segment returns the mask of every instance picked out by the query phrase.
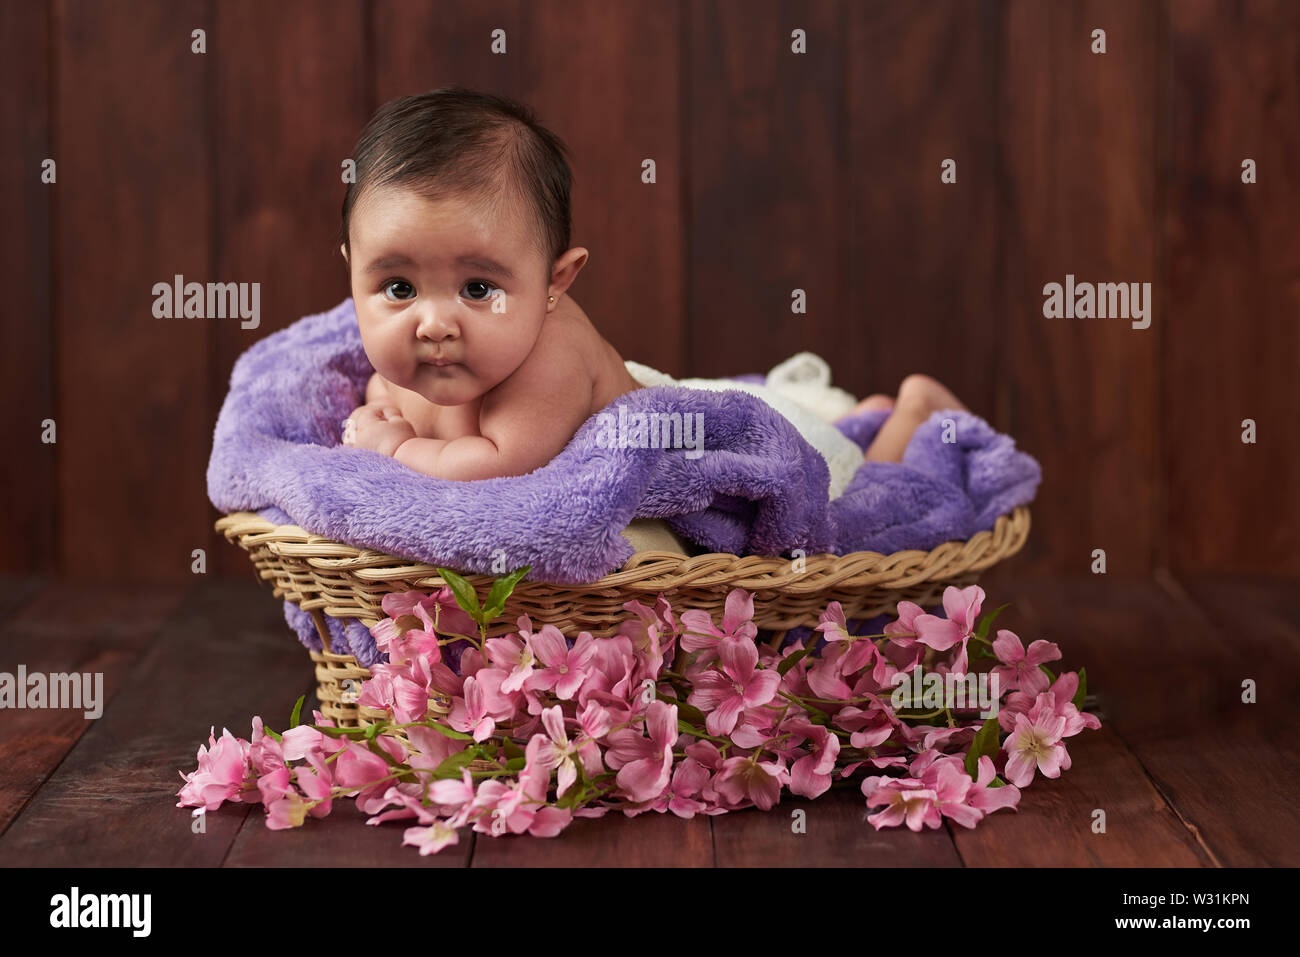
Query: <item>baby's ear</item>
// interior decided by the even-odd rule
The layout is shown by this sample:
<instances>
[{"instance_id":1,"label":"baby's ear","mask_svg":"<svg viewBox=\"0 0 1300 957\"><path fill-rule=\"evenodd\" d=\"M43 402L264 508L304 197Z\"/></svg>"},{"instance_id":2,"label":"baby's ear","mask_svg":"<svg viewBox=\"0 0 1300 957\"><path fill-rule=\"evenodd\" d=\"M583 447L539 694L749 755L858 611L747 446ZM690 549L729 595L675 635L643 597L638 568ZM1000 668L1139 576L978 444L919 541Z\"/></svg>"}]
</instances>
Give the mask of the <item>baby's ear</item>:
<instances>
[{"instance_id":1,"label":"baby's ear","mask_svg":"<svg viewBox=\"0 0 1300 957\"><path fill-rule=\"evenodd\" d=\"M345 260L345 262L349 262L348 252L346 244L340 244L340 250L342 255Z\"/></svg>"}]
</instances>

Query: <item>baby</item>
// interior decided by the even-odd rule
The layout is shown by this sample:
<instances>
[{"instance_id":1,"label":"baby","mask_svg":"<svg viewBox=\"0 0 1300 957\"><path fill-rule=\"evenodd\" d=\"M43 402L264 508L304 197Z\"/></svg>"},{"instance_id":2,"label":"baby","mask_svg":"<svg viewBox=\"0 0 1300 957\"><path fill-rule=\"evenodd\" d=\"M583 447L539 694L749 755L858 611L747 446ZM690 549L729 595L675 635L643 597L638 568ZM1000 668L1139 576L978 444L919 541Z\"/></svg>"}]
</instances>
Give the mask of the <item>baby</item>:
<instances>
[{"instance_id":1,"label":"baby","mask_svg":"<svg viewBox=\"0 0 1300 957\"><path fill-rule=\"evenodd\" d=\"M376 451L430 476L461 481L526 474L552 461L588 419L619 396L642 387L567 291L588 259L588 249L569 246L571 174L560 139L538 124L528 109L504 98L453 87L390 101L366 125L354 151L355 182L348 185L343 203L341 237L363 347L375 372L366 386L365 401L344 424L343 444ZM894 408L864 458L898 461L914 429L936 409L965 409L945 388L925 376L909 376L900 387L897 402L884 395L869 396L855 409Z\"/></svg>"}]
</instances>

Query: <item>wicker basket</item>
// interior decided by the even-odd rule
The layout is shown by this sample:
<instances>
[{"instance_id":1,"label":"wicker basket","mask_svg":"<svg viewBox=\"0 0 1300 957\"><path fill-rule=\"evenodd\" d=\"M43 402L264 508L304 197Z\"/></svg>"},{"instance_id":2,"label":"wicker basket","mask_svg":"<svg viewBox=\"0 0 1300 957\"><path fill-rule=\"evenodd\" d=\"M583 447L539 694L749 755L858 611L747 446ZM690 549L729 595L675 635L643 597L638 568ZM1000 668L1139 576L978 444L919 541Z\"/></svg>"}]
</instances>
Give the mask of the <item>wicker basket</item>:
<instances>
[{"instance_id":1,"label":"wicker basket","mask_svg":"<svg viewBox=\"0 0 1300 957\"><path fill-rule=\"evenodd\" d=\"M1020 506L966 541L949 541L928 551L906 550L887 555L868 551L807 556L798 570L789 558L712 553L690 556L661 551L637 551L619 570L587 585L560 585L526 580L518 583L500 619L486 633L491 637L514 632L517 617L527 614L535 625L552 624L571 636L586 630L598 638L613 635L628 616L623 604L633 598L650 605L661 591L674 608L699 608L720 620L728 592L737 587L754 592L755 624L778 642L790 628L811 625L830 602L839 600L847 618L869 618L892 611L902 599L927 607L937 603L945 587L973 585L982 571L1022 549L1031 525L1028 507ZM370 673L349 654L334 654L324 616L358 619L369 628L386 616L380 605L385 594L410 590L431 591L446 584L433 566L342 543L308 532L297 525L276 525L251 512L234 512L217 520L216 529L248 552L261 580L271 581L276 598L286 598L311 615L323 642L323 652L313 652L322 714L349 728L376 715L355 705L356 689ZM465 576L483 595L493 576L472 574Z\"/></svg>"}]
</instances>

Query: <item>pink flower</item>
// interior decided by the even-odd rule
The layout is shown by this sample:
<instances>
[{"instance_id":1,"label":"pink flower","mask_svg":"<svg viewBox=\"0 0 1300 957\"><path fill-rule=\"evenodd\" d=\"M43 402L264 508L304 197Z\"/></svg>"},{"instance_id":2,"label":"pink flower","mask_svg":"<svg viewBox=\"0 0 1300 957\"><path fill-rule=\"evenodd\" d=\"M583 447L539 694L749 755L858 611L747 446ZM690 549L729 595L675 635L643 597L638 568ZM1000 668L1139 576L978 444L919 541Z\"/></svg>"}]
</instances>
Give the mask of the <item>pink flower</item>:
<instances>
[{"instance_id":1,"label":"pink flower","mask_svg":"<svg viewBox=\"0 0 1300 957\"><path fill-rule=\"evenodd\" d=\"M757 627L752 620L754 612L752 594L740 588L730 590L725 602L721 631L716 627L710 615L703 610L688 610L681 613L680 617L683 629L680 639L681 647L688 651L706 651L700 660L712 660L718 640L730 638L753 640L757 635Z\"/></svg>"},{"instance_id":2,"label":"pink flower","mask_svg":"<svg viewBox=\"0 0 1300 957\"><path fill-rule=\"evenodd\" d=\"M800 717L782 723L782 728L802 735L812 741L813 752L797 759L790 770L790 790L794 794L814 799L830 788L835 764L840 751L839 738L825 727L813 724L805 718Z\"/></svg>"},{"instance_id":3,"label":"pink flower","mask_svg":"<svg viewBox=\"0 0 1300 957\"><path fill-rule=\"evenodd\" d=\"M447 846L457 844L459 839L457 830L440 821L436 821L427 827L411 827L404 830L402 844L418 847L421 857L437 853Z\"/></svg>"},{"instance_id":4,"label":"pink flower","mask_svg":"<svg viewBox=\"0 0 1300 957\"><path fill-rule=\"evenodd\" d=\"M918 776L924 786L935 791L934 810L943 817L947 817L968 828L973 828L984 816L984 812L969 805L967 799L973 782L962 766L962 759L954 756L947 756L933 762L923 774Z\"/></svg>"},{"instance_id":5,"label":"pink flower","mask_svg":"<svg viewBox=\"0 0 1300 957\"><path fill-rule=\"evenodd\" d=\"M925 613L912 602L899 602L899 622L885 626L884 631L901 644L909 644L914 640L938 651L946 651L960 643L961 648L950 670L955 674L966 674L968 664L966 644L973 632L985 594L981 587L974 585L959 589L951 585L944 589L943 603L947 619ZM907 635L908 630L915 636L910 641Z\"/></svg>"},{"instance_id":6,"label":"pink flower","mask_svg":"<svg viewBox=\"0 0 1300 957\"><path fill-rule=\"evenodd\" d=\"M413 750L407 757L407 764L416 772L416 776L422 783L430 778L429 774L448 758L464 749L463 743L428 727L416 725L404 729Z\"/></svg>"},{"instance_id":7,"label":"pink flower","mask_svg":"<svg viewBox=\"0 0 1300 957\"><path fill-rule=\"evenodd\" d=\"M635 693L634 676L638 663L629 638L622 635L615 635L593 643L594 652L589 662L588 674L578 691L578 704L584 706L594 698L607 706L618 702L630 703Z\"/></svg>"},{"instance_id":8,"label":"pink flower","mask_svg":"<svg viewBox=\"0 0 1300 957\"><path fill-rule=\"evenodd\" d=\"M852 689L843 676L844 672L843 665L845 657L851 653L851 645L836 643L827 643L807 671L807 683L814 695L825 700L843 700L852 697Z\"/></svg>"},{"instance_id":9,"label":"pink flower","mask_svg":"<svg viewBox=\"0 0 1300 957\"><path fill-rule=\"evenodd\" d=\"M223 736L219 740L215 738L214 729L210 729L209 747L201 745L197 753L198 767L196 771L181 775L186 783L177 794L181 798L176 807L200 806L208 810L216 810L224 801L258 803L260 798L248 759L248 743L233 736L228 730L223 728Z\"/></svg>"},{"instance_id":10,"label":"pink flower","mask_svg":"<svg viewBox=\"0 0 1300 957\"><path fill-rule=\"evenodd\" d=\"M521 637L507 636L491 638L486 641L486 650L488 658L497 668L509 671L508 675L501 685L501 690L507 693L521 690L525 682L533 673L535 659L533 650L528 641ZM531 624L527 616L521 616L517 622L522 634L527 635L531 633Z\"/></svg>"},{"instance_id":11,"label":"pink flower","mask_svg":"<svg viewBox=\"0 0 1300 957\"><path fill-rule=\"evenodd\" d=\"M649 734L648 739L634 729L621 729L609 733L606 759L611 768L618 770L615 783L627 794L629 801L640 802L658 797L668 785L673 757L672 748L679 736L677 707L656 699L648 705L644 725Z\"/></svg>"},{"instance_id":12,"label":"pink flower","mask_svg":"<svg viewBox=\"0 0 1300 957\"><path fill-rule=\"evenodd\" d=\"M366 825L376 825L391 820L415 818L423 825L430 825L436 821L437 817L430 809L425 807L417 794L411 792L411 785L389 785L381 799L371 801L368 806L370 812L376 811L391 804L399 805L395 810L387 810L366 819Z\"/></svg>"},{"instance_id":13,"label":"pink flower","mask_svg":"<svg viewBox=\"0 0 1300 957\"><path fill-rule=\"evenodd\" d=\"M561 830L567 820L562 822L553 814L542 815L538 821L539 811L545 803L550 773L541 760L541 747L544 737L536 734L525 748L525 767L514 784L508 784L499 779L489 779L478 786L472 804L466 806L465 820L470 812L475 813L474 831L497 836L506 833L521 834L536 826L546 833L558 825Z\"/></svg>"},{"instance_id":14,"label":"pink flower","mask_svg":"<svg viewBox=\"0 0 1300 957\"><path fill-rule=\"evenodd\" d=\"M778 802L781 788L790 779L781 762L754 761L750 758L738 756L724 760L722 769L714 781L714 787L719 795L735 808L747 801L764 810L768 810Z\"/></svg>"},{"instance_id":15,"label":"pink flower","mask_svg":"<svg viewBox=\"0 0 1300 957\"><path fill-rule=\"evenodd\" d=\"M267 811L266 826L271 829L286 829L301 826L304 822L308 806L296 791L288 790L283 796L267 805Z\"/></svg>"},{"instance_id":16,"label":"pink flower","mask_svg":"<svg viewBox=\"0 0 1300 957\"><path fill-rule=\"evenodd\" d=\"M768 703L775 697L781 678L775 670L756 670L758 657L756 648L750 638L725 639L718 644L719 667L696 677L688 702L706 713L706 729L711 735L722 736L732 731L743 708L760 706Z\"/></svg>"},{"instance_id":17,"label":"pink flower","mask_svg":"<svg viewBox=\"0 0 1300 957\"><path fill-rule=\"evenodd\" d=\"M922 781L912 778L894 778L875 776L864 778L861 786L868 807L886 805L886 809L868 816L868 820L876 829L905 823L913 832L919 832L925 825L935 829L941 826L941 818L935 807L937 796L933 788L926 788Z\"/></svg>"},{"instance_id":18,"label":"pink flower","mask_svg":"<svg viewBox=\"0 0 1300 957\"><path fill-rule=\"evenodd\" d=\"M438 592L427 595L417 591L386 594L381 601L382 610L394 620L404 615L413 615L419 617L427 630L434 631L444 635L478 635L478 626L457 604L449 586L444 586ZM377 643L380 635L376 635Z\"/></svg>"},{"instance_id":19,"label":"pink flower","mask_svg":"<svg viewBox=\"0 0 1300 957\"><path fill-rule=\"evenodd\" d=\"M284 761L302 760L312 753L330 754L339 749L327 747L327 743L333 740L309 725L301 724L282 733L281 747Z\"/></svg>"},{"instance_id":20,"label":"pink flower","mask_svg":"<svg viewBox=\"0 0 1300 957\"><path fill-rule=\"evenodd\" d=\"M995 788L989 786L996 775L995 766L989 756L985 755L978 760L978 776L967 796L967 803L987 815L1000 808L1007 807L1015 809L1021 796L1019 789L1015 785L1008 784Z\"/></svg>"},{"instance_id":21,"label":"pink flower","mask_svg":"<svg viewBox=\"0 0 1300 957\"><path fill-rule=\"evenodd\" d=\"M547 806L539 808L528 828L528 834L533 837L548 838L557 836L571 822L573 814L570 809Z\"/></svg>"},{"instance_id":22,"label":"pink flower","mask_svg":"<svg viewBox=\"0 0 1300 957\"><path fill-rule=\"evenodd\" d=\"M538 758L542 766L549 769L557 768L557 797L562 797L577 779L576 748L568 739L564 726L564 717L559 704L542 711L542 722L550 738L540 735L535 737L540 738Z\"/></svg>"},{"instance_id":23,"label":"pink flower","mask_svg":"<svg viewBox=\"0 0 1300 957\"><path fill-rule=\"evenodd\" d=\"M501 686L507 675L503 670L484 668L464 681L464 697L455 698L446 722L454 729L463 733L471 733L475 741L481 742L491 736L495 729L497 721L509 720L516 710L514 703L500 693Z\"/></svg>"},{"instance_id":24,"label":"pink flower","mask_svg":"<svg viewBox=\"0 0 1300 957\"><path fill-rule=\"evenodd\" d=\"M328 815L332 808L332 793L333 781L330 767L317 751L307 754L307 766L297 766L294 772L297 785L310 803L308 813L319 818Z\"/></svg>"},{"instance_id":25,"label":"pink flower","mask_svg":"<svg viewBox=\"0 0 1300 957\"><path fill-rule=\"evenodd\" d=\"M334 763L335 780L338 786L347 790L360 789L356 796L356 804L365 814L373 813L384 806L383 795L388 788L388 780L391 769L387 762L378 755L354 741L348 740Z\"/></svg>"},{"instance_id":26,"label":"pink flower","mask_svg":"<svg viewBox=\"0 0 1300 957\"><path fill-rule=\"evenodd\" d=\"M536 659L546 666L544 670L536 671L527 679L525 686L530 690L553 691L562 701L571 699L586 679L589 668L596 651L594 637L586 631L580 633L572 649L568 648L562 633L549 623L539 632L530 636L528 642Z\"/></svg>"},{"instance_id":27,"label":"pink flower","mask_svg":"<svg viewBox=\"0 0 1300 957\"><path fill-rule=\"evenodd\" d=\"M1033 696L1048 688L1049 679L1038 665L1061 658L1061 652L1056 644L1040 639L1032 642L1027 652L1020 638L1014 633L1005 629L999 629L991 647L1001 664L991 670L999 676L1000 687L1007 690L1020 690Z\"/></svg>"},{"instance_id":28,"label":"pink flower","mask_svg":"<svg viewBox=\"0 0 1300 957\"><path fill-rule=\"evenodd\" d=\"M833 600L821 615L815 631L824 632L827 642L842 642L847 649L840 661L840 674L851 675L878 662L883 675L883 661L873 640L869 638L851 635L848 631L847 624L841 603Z\"/></svg>"},{"instance_id":29,"label":"pink flower","mask_svg":"<svg viewBox=\"0 0 1300 957\"><path fill-rule=\"evenodd\" d=\"M892 709L878 700L873 700L866 711L852 705L841 708L831 721L834 725L850 732L850 744L853 748L862 749L875 747L884 743L901 723L894 715Z\"/></svg>"},{"instance_id":30,"label":"pink flower","mask_svg":"<svg viewBox=\"0 0 1300 957\"><path fill-rule=\"evenodd\" d=\"M1014 728L1016 714L1030 713L1044 694L1052 694L1051 707L1055 715L1065 719L1065 726L1061 738L1073 736L1084 728L1097 729L1102 725L1096 716L1079 710L1071 701L1078 690L1078 675L1074 672L1067 672L1058 676L1049 689L1034 696L1022 691L1012 692L999 710L998 717L1000 727L1008 732Z\"/></svg>"},{"instance_id":31,"label":"pink flower","mask_svg":"<svg viewBox=\"0 0 1300 957\"><path fill-rule=\"evenodd\" d=\"M439 805L458 808L472 801L475 795L475 787L472 777L468 768L462 768L461 780L445 779L434 781L430 786L428 794L431 801Z\"/></svg>"},{"instance_id":32,"label":"pink flower","mask_svg":"<svg viewBox=\"0 0 1300 957\"><path fill-rule=\"evenodd\" d=\"M1025 787L1033 779L1035 767L1047 778L1057 778L1062 768L1069 768L1068 752L1060 742L1066 723L1066 718L1057 716L1050 705L1042 710L1036 707L1032 717L1022 714L1016 714L1014 729L1004 744L1008 757L1005 770L1008 781L1018 787ZM1051 698L1050 693L1039 698Z\"/></svg>"},{"instance_id":33,"label":"pink flower","mask_svg":"<svg viewBox=\"0 0 1300 957\"><path fill-rule=\"evenodd\" d=\"M645 678L657 679L665 661L674 651L674 633L676 626L669 604L660 593L655 608L651 609L634 599L624 603L623 608L633 613L637 617L626 620L617 632L630 640L640 666L636 676L638 683Z\"/></svg>"},{"instance_id":34,"label":"pink flower","mask_svg":"<svg viewBox=\"0 0 1300 957\"><path fill-rule=\"evenodd\" d=\"M659 812L670 811L681 818L688 819L706 810L707 804L697 798L709 781L710 777L708 770L692 758L687 757L677 764L668 787L654 802L649 809Z\"/></svg>"}]
</instances>

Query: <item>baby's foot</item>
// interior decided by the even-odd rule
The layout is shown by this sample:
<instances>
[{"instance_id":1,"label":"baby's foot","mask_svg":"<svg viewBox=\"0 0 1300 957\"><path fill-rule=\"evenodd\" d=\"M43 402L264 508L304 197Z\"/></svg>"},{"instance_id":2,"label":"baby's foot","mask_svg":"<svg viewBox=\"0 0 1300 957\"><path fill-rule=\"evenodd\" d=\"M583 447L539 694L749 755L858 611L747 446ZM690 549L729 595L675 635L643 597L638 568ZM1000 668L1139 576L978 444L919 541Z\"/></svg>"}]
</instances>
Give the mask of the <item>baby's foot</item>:
<instances>
[{"instance_id":1,"label":"baby's foot","mask_svg":"<svg viewBox=\"0 0 1300 957\"><path fill-rule=\"evenodd\" d=\"M894 399L885 394L873 394L860 401L857 406L841 418L846 418L860 414L867 411L892 410L895 403Z\"/></svg>"}]
</instances>

